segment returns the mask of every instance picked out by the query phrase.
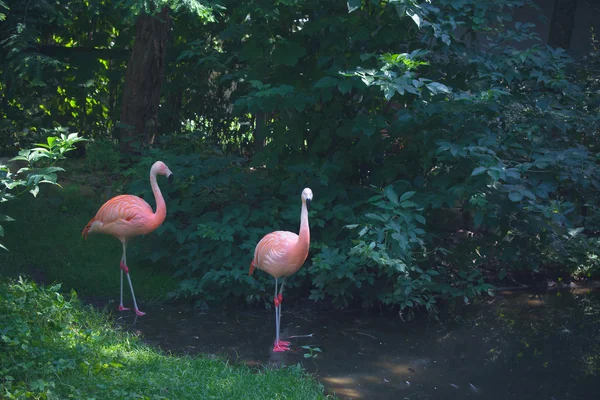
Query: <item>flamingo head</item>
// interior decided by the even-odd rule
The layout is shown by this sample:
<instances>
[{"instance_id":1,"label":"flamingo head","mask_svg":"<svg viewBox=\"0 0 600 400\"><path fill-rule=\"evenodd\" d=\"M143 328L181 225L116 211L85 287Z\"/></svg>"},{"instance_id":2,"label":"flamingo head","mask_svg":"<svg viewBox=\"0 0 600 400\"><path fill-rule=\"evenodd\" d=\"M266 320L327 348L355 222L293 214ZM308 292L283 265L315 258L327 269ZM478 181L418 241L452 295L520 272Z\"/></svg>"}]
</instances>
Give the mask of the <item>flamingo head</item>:
<instances>
[{"instance_id":1,"label":"flamingo head","mask_svg":"<svg viewBox=\"0 0 600 400\"><path fill-rule=\"evenodd\" d=\"M172 178L173 174L171 171L164 162L160 161L156 161L153 165L151 169L151 171L157 174L158 175L163 175L167 177L170 183L172 182Z\"/></svg>"},{"instance_id":2,"label":"flamingo head","mask_svg":"<svg viewBox=\"0 0 600 400\"><path fill-rule=\"evenodd\" d=\"M313 194L311 189L309 188L305 188L302 192L301 199L302 197L302 202L306 204L307 206L307 208L309 208L313 198Z\"/></svg>"}]
</instances>

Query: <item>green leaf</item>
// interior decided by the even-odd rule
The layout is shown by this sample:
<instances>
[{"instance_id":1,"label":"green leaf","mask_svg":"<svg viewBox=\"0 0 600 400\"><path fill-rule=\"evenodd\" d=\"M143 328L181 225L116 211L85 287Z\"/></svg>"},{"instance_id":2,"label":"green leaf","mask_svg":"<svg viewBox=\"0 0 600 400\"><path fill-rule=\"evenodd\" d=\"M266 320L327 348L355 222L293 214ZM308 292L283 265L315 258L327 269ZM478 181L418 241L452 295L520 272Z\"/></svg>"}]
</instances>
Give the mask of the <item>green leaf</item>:
<instances>
[{"instance_id":1,"label":"green leaf","mask_svg":"<svg viewBox=\"0 0 600 400\"><path fill-rule=\"evenodd\" d=\"M421 26L421 19L419 15L415 13L413 14L409 14L409 15L413 20L418 27L420 28Z\"/></svg>"},{"instance_id":2,"label":"green leaf","mask_svg":"<svg viewBox=\"0 0 600 400\"><path fill-rule=\"evenodd\" d=\"M338 84L339 80L337 78L329 77L331 76L327 76L322 78L313 85L314 88L325 88L334 87Z\"/></svg>"},{"instance_id":3,"label":"green leaf","mask_svg":"<svg viewBox=\"0 0 600 400\"><path fill-rule=\"evenodd\" d=\"M348 0L347 3L348 13L350 13L358 9L362 6L362 0Z\"/></svg>"},{"instance_id":4,"label":"green leaf","mask_svg":"<svg viewBox=\"0 0 600 400\"><path fill-rule=\"evenodd\" d=\"M506 268L502 268L504 269L501 269L498 275L498 277L501 281L502 280L506 277L507 273L507 272Z\"/></svg>"},{"instance_id":5,"label":"green leaf","mask_svg":"<svg viewBox=\"0 0 600 400\"><path fill-rule=\"evenodd\" d=\"M450 89L446 86L438 82L432 82L427 84L426 83L427 88L434 94L440 93L451 93Z\"/></svg>"},{"instance_id":6,"label":"green leaf","mask_svg":"<svg viewBox=\"0 0 600 400\"><path fill-rule=\"evenodd\" d=\"M398 205L398 195L394 190L392 186L390 185L385 188L384 193L389 200L395 205Z\"/></svg>"},{"instance_id":7,"label":"green leaf","mask_svg":"<svg viewBox=\"0 0 600 400\"><path fill-rule=\"evenodd\" d=\"M419 222L424 225L426 224L426 220L425 219L422 215L418 214L416 214L415 217L415 219Z\"/></svg>"},{"instance_id":8,"label":"green leaf","mask_svg":"<svg viewBox=\"0 0 600 400\"><path fill-rule=\"evenodd\" d=\"M14 221L16 220L9 216L4 214L0 214L0 221L3 222L9 222Z\"/></svg>"},{"instance_id":9,"label":"green leaf","mask_svg":"<svg viewBox=\"0 0 600 400\"><path fill-rule=\"evenodd\" d=\"M472 171L471 176L476 176L481 174L485 172L489 168L480 166L481 167L477 167Z\"/></svg>"},{"instance_id":10,"label":"green leaf","mask_svg":"<svg viewBox=\"0 0 600 400\"><path fill-rule=\"evenodd\" d=\"M298 43L294 41L290 41L282 44L278 44L273 51L272 56L273 64L278 65L295 66L300 58L306 56L306 50Z\"/></svg>"},{"instance_id":11,"label":"green leaf","mask_svg":"<svg viewBox=\"0 0 600 400\"><path fill-rule=\"evenodd\" d=\"M415 203L411 201L404 201L400 203L400 206L403 208L413 207L417 207L418 205Z\"/></svg>"},{"instance_id":12,"label":"green leaf","mask_svg":"<svg viewBox=\"0 0 600 400\"><path fill-rule=\"evenodd\" d=\"M550 105L552 101L552 99L550 96L546 96L538 99L537 102L536 101L538 107L543 111L547 110Z\"/></svg>"},{"instance_id":13,"label":"green leaf","mask_svg":"<svg viewBox=\"0 0 600 400\"><path fill-rule=\"evenodd\" d=\"M338 90L343 94L349 93L352 89L352 87L353 85L351 80L347 79L345 80L341 80L338 85Z\"/></svg>"},{"instance_id":14,"label":"green leaf","mask_svg":"<svg viewBox=\"0 0 600 400\"><path fill-rule=\"evenodd\" d=\"M511 191L508 196L510 200L514 202L518 202L522 200L524 196L521 192L517 191Z\"/></svg>"},{"instance_id":15,"label":"green leaf","mask_svg":"<svg viewBox=\"0 0 600 400\"><path fill-rule=\"evenodd\" d=\"M370 218L368 219L373 219L382 222L386 222L387 220L382 216L378 214L372 213L368 213L364 215L366 216L364 217Z\"/></svg>"},{"instance_id":16,"label":"green leaf","mask_svg":"<svg viewBox=\"0 0 600 400\"><path fill-rule=\"evenodd\" d=\"M572 237L574 237L578 235L582 232L583 232L585 228L584 227L580 227L578 228L572 229L568 229L568 234Z\"/></svg>"},{"instance_id":17,"label":"green leaf","mask_svg":"<svg viewBox=\"0 0 600 400\"><path fill-rule=\"evenodd\" d=\"M401 197L400 196L400 201L404 201L409 199L413 197L416 193L415 191L410 191L403 193Z\"/></svg>"}]
</instances>

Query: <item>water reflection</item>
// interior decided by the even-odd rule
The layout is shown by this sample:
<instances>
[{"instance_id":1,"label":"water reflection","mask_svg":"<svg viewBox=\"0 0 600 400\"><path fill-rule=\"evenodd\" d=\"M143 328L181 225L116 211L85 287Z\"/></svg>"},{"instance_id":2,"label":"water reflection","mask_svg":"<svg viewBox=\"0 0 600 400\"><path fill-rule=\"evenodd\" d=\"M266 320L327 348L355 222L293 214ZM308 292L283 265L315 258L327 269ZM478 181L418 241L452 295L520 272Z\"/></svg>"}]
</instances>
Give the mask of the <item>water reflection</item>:
<instances>
[{"instance_id":1,"label":"water reflection","mask_svg":"<svg viewBox=\"0 0 600 400\"><path fill-rule=\"evenodd\" d=\"M594 287L581 287L568 290L554 290L543 292L505 292L471 307L453 322L437 323L426 319L404 324L399 318L358 312L318 311L289 303L282 319L282 338L292 338L292 351L285 353L272 353L271 311L213 312L203 313L195 310L170 307L151 308L143 319L129 314L119 315L119 320L125 327L143 336L146 341L176 353L207 353L254 366L266 364L276 366L300 363L322 381L329 391L344 399L451 399L470 398L493 399L596 399L600 388L600 293ZM300 346L319 347L323 353L312 352Z\"/></svg>"}]
</instances>

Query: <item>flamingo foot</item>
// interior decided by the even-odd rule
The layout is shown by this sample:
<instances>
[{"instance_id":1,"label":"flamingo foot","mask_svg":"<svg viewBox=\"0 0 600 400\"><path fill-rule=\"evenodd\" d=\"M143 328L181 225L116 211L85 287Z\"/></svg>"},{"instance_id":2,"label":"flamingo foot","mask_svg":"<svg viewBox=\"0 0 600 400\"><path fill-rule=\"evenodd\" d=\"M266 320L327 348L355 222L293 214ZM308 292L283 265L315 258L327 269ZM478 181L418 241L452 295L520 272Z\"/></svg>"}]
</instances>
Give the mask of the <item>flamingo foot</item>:
<instances>
[{"instance_id":1,"label":"flamingo foot","mask_svg":"<svg viewBox=\"0 0 600 400\"><path fill-rule=\"evenodd\" d=\"M125 311L131 310L129 309L131 308L127 308L122 305L119 305L118 309L120 312Z\"/></svg>"},{"instance_id":2,"label":"flamingo foot","mask_svg":"<svg viewBox=\"0 0 600 400\"><path fill-rule=\"evenodd\" d=\"M283 352L288 351L290 350L288 346L289 346L289 342L281 341L274 343L273 352Z\"/></svg>"},{"instance_id":3,"label":"flamingo foot","mask_svg":"<svg viewBox=\"0 0 600 400\"><path fill-rule=\"evenodd\" d=\"M135 311L138 316L143 316L147 313L141 311L138 309L135 310Z\"/></svg>"},{"instance_id":4,"label":"flamingo foot","mask_svg":"<svg viewBox=\"0 0 600 400\"><path fill-rule=\"evenodd\" d=\"M123 261L121 261L120 264L120 269L123 270L127 275L129 272L128 268Z\"/></svg>"}]
</instances>

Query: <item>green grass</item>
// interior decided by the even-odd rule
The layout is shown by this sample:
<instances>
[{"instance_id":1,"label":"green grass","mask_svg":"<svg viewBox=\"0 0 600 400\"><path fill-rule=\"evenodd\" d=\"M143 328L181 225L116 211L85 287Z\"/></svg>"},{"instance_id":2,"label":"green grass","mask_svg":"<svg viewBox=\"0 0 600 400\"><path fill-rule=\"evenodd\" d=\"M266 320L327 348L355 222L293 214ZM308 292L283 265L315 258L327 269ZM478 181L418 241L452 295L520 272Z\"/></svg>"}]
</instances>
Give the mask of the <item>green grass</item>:
<instances>
[{"instance_id":1,"label":"green grass","mask_svg":"<svg viewBox=\"0 0 600 400\"><path fill-rule=\"evenodd\" d=\"M43 184L37 199L27 193L15 201L4 203L0 211L17 220L2 224L5 230L5 237L2 242L10 252L0 250L0 276L15 277L21 274L26 274L47 283L61 282L66 290L74 289L83 297L101 297L118 301L119 285L119 263L122 251L122 244L115 238L103 235L90 235L86 241L81 236L82 229L95 214L103 202L100 193L92 191L90 186L66 182L63 188ZM174 289L176 284L172 278L172 271L162 265L144 263L139 253L144 242L152 239L148 237L139 237L129 243L127 258L133 284L140 305L163 300L168 292ZM130 294L127 289L124 293L125 301L131 303Z\"/></svg>"},{"instance_id":2,"label":"green grass","mask_svg":"<svg viewBox=\"0 0 600 400\"><path fill-rule=\"evenodd\" d=\"M110 317L74 299L67 299L58 292L58 287L42 287L30 281L11 281L0 283L0 319L3 323L0 338L0 398L68 399L325 399L322 385L306 374L298 367L288 367L281 369L253 369L243 366L232 366L220 360L203 356L193 357L169 355L146 345L130 333L114 328Z\"/></svg>"}]
</instances>

